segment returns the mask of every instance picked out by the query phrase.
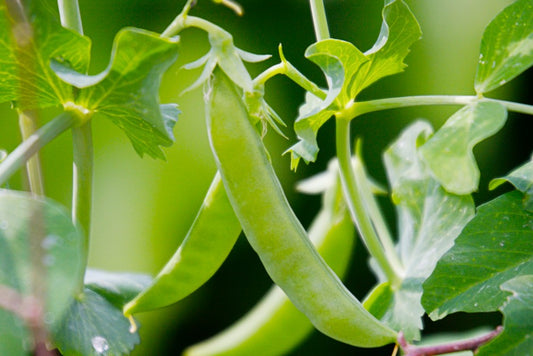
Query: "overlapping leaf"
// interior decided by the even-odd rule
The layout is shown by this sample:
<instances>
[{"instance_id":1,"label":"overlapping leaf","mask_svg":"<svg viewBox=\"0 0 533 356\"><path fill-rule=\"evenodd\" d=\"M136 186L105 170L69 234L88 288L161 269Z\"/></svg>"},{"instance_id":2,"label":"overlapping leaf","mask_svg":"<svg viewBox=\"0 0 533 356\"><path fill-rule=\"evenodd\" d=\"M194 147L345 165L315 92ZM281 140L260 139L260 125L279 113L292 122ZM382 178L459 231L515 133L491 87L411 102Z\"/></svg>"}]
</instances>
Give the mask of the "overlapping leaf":
<instances>
[{"instance_id":1,"label":"overlapping leaf","mask_svg":"<svg viewBox=\"0 0 533 356\"><path fill-rule=\"evenodd\" d=\"M170 146L174 140L172 129L179 113L176 105L168 104L162 107L159 105L158 90L162 74L177 59L177 42L170 39L165 39L154 33L134 28L127 28L118 33L114 43L111 60L107 69L98 75L90 76L78 72L64 63L53 61L52 67L60 78L80 89L75 100L76 104L96 114L105 115L127 134L136 150L141 156L145 153L155 158L165 158L159 146Z\"/></svg>"},{"instance_id":2,"label":"overlapping leaf","mask_svg":"<svg viewBox=\"0 0 533 356\"><path fill-rule=\"evenodd\" d=\"M451 246L461 230L474 215L474 205L470 196L459 196L448 193L431 176L425 164L418 158L418 149L432 133L432 128L428 123L420 121L409 126L395 142L385 151L384 158L388 177L392 190L392 197L397 209L399 238L397 249L405 269L405 277L399 288L394 289L386 282L370 295L365 305L379 315L381 319L397 330L403 331L408 339L417 339L422 325L421 317L424 313L420 300L422 293L422 282L430 275L438 261Z\"/></svg>"},{"instance_id":3,"label":"overlapping leaf","mask_svg":"<svg viewBox=\"0 0 533 356\"><path fill-rule=\"evenodd\" d=\"M84 294L71 303L67 314L54 336L54 343L62 354L72 356L129 355L139 340L139 334L130 332L130 323L123 315L120 309L116 308L102 296L89 289L85 289Z\"/></svg>"},{"instance_id":4,"label":"overlapping leaf","mask_svg":"<svg viewBox=\"0 0 533 356\"><path fill-rule=\"evenodd\" d=\"M422 304L432 319L439 319L451 313L460 311L471 312L485 312L498 310L504 303L508 293L499 289L502 284L520 275L533 274L533 214L523 209L522 201L523 195L517 191L513 191L479 207L477 214L464 229L452 248L447 252L439 262L433 273L424 284Z\"/></svg>"},{"instance_id":5,"label":"overlapping leaf","mask_svg":"<svg viewBox=\"0 0 533 356\"><path fill-rule=\"evenodd\" d=\"M504 330L499 336L489 343L483 346L476 355L483 356L528 355L533 349L533 275L525 275L510 280L504 283L501 287L504 291L512 293L501 310L504 315Z\"/></svg>"},{"instance_id":6,"label":"overlapping leaf","mask_svg":"<svg viewBox=\"0 0 533 356\"><path fill-rule=\"evenodd\" d=\"M73 99L72 88L60 80L49 67L50 58L60 57L78 71L86 71L89 63L90 39L63 28L50 12L49 6L41 1L32 1L26 13L13 9L9 10L5 3L0 4L0 102L13 101L21 109L40 108L59 105Z\"/></svg>"},{"instance_id":7,"label":"overlapping leaf","mask_svg":"<svg viewBox=\"0 0 533 356\"><path fill-rule=\"evenodd\" d=\"M452 116L448 120L428 142L421 147L420 152L435 179L440 182L447 191L457 194L470 194L478 188L480 174L472 150L476 144L489 137L500 130L506 121L507 115L506 109L499 103L484 101L478 101L461 109Z\"/></svg>"},{"instance_id":8,"label":"overlapping leaf","mask_svg":"<svg viewBox=\"0 0 533 356\"><path fill-rule=\"evenodd\" d=\"M480 54L475 81L476 92L480 94L493 90L506 83L533 65L533 0L518 0L503 10L487 27L482 38Z\"/></svg>"},{"instance_id":9,"label":"overlapping leaf","mask_svg":"<svg viewBox=\"0 0 533 356\"><path fill-rule=\"evenodd\" d=\"M529 162L516 169L503 178L499 178L495 179L490 183L489 188L494 189L506 181L508 181L516 187L516 189L524 193L524 208L530 212L533 212L533 155Z\"/></svg>"}]
</instances>

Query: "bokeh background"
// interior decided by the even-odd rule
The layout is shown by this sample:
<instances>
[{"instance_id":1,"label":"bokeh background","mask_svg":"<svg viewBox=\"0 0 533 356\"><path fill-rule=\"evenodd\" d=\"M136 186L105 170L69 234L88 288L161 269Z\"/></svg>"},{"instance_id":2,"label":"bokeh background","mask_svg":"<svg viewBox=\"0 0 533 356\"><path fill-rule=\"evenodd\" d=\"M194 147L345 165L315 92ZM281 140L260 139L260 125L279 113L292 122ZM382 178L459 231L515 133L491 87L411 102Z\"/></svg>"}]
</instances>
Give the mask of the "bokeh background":
<instances>
[{"instance_id":1,"label":"bokeh background","mask_svg":"<svg viewBox=\"0 0 533 356\"><path fill-rule=\"evenodd\" d=\"M189 29L181 35L182 45L179 60L165 75L160 93L162 102L177 102L183 112L175 128L176 144L166 150L167 162L138 157L123 133L106 120L94 120L95 176L93 226L89 263L91 267L115 271L129 271L156 274L179 245L194 217L216 169L209 149L203 115L202 89L181 95L181 91L195 80L199 72L180 69L182 65L202 56L209 48L205 33ZM480 40L484 27L510 0L409 0L409 4L421 24L424 38L415 44L407 60L409 66L404 73L382 80L363 92L360 99L410 95L437 94L472 95ZM256 303L272 284L255 254L242 235L233 251L218 273L202 288L176 305L157 311L140 315L142 341L132 355L178 355L186 346L208 337L235 321ZM246 15L237 18L231 11L208 0L200 0L191 14L209 19L232 33L237 46L250 52L274 54L268 62L250 65L250 72L255 75L277 62L277 46L282 43L287 59L316 82L324 84L320 70L303 57L306 48L315 41L308 0L241 0ZM280 155L295 141L292 125L305 92L285 78L276 78L267 84L267 99L288 125L285 131L289 141L268 133L266 141L274 163L293 208L306 227L319 209L319 197L298 195L294 189L295 182L324 169L334 153L334 127L331 121L319 132L320 153L318 162L309 166L302 165L296 173L289 171L289 157ZM86 33L93 41L91 73L96 73L106 68L114 35L126 25L161 32L181 10L186 0L79 0ZM475 150L482 173L480 191L474 195L477 202L483 203L496 193L486 190L490 179L502 175L529 158L533 149L533 117L511 113L505 128L495 136L477 146ZM380 154L408 123L418 118L428 119L438 128L457 107L434 107L395 110L365 115L352 124L353 135L364 138L364 156L371 174L380 182L386 183ZM332 37L348 40L364 51L372 46L380 30L382 0L325 0ZM71 137L67 133L42 150L47 194L68 207L71 193ZM389 355L393 349L362 350L343 345L315 332L292 355ZM481 325L495 325L500 322L499 314L479 315L458 314L436 323L425 320L427 333L464 330ZM367 256L363 246L358 244L346 284L356 296L363 297L375 281L367 267ZM488 96L533 104L533 74L531 70ZM12 150L20 140L15 113L5 104L0 107L0 148ZM393 208L384 198L382 204L389 218L391 229L395 228ZM26 183L19 174L10 181L11 188L23 189ZM47 110L43 115L44 121L56 114L57 110Z\"/></svg>"}]
</instances>

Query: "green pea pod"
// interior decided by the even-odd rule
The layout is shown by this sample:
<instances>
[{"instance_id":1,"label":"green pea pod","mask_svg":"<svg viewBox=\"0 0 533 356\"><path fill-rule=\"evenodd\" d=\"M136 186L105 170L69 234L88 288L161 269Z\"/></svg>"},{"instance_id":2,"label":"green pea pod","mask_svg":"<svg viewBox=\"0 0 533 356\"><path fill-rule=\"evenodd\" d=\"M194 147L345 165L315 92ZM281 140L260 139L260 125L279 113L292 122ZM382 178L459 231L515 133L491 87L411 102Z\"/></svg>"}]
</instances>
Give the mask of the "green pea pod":
<instances>
[{"instance_id":1,"label":"green pea pod","mask_svg":"<svg viewBox=\"0 0 533 356\"><path fill-rule=\"evenodd\" d=\"M124 306L124 314L129 317L134 313L151 310L172 304L186 297L205 283L219 268L231 251L241 231L240 223L237 219L229 202L218 172L211 185L201 208L180 247L154 280L152 284Z\"/></svg>"},{"instance_id":2,"label":"green pea pod","mask_svg":"<svg viewBox=\"0 0 533 356\"><path fill-rule=\"evenodd\" d=\"M211 338L189 348L185 352L185 356L273 356L285 354L298 345L313 331L313 327L305 315L295 308L290 301L279 287L274 286L250 312L226 330ZM355 229L343 200L338 177L335 178L333 184L329 186L324 194L322 208L309 229L309 237L321 255L337 275L341 278L346 274L355 241ZM330 165L331 174L336 177L337 165Z\"/></svg>"},{"instance_id":3,"label":"green pea pod","mask_svg":"<svg viewBox=\"0 0 533 356\"><path fill-rule=\"evenodd\" d=\"M271 278L285 293L296 307L307 316L316 328L330 337L355 346L366 347L375 347L395 342L396 333L371 315L347 289L314 248L305 231L290 207L268 157L260 137L251 123L238 90L221 70L217 68L211 77L207 94L207 111L208 133L215 160L231 203L249 242L258 255Z\"/></svg>"}]
</instances>

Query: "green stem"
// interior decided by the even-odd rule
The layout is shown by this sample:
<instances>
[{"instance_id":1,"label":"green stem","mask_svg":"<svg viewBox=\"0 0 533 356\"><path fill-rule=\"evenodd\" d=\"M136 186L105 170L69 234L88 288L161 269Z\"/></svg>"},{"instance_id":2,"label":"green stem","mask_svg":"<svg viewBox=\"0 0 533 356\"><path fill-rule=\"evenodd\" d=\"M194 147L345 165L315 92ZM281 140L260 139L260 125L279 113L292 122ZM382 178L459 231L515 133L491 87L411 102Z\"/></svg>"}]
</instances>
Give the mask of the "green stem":
<instances>
[{"instance_id":1,"label":"green stem","mask_svg":"<svg viewBox=\"0 0 533 356\"><path fill-rule=\"evenodd\" d=\"M468 105L478 101L487 101L496 102L504 106L510 111L533 115L533 106L524 104L495 99L485 98L480 98L476 96L464 96L433 95L429 96L412 96L381 99L359 102L353 102L337 115L344 118L354 118L366 113L384 110L399 108L416 106L455 105Z\"/></svg>"},{"instance_id":2,"label":"green stem","mask_svg":"<svg viewBox=\"0 0 533 356\"><path fill-rule=\"evenodd\" d=\"M83 35L83 29L79 7L78 0L58 0L58 5L61 22L62 26L66 28L74 31L82 35Z\"/></svg>"},{"instance_id":3,"label":"green stem","mask_svg":"<svg viewBox=\"0 0 533 356\"><path fill-rule=\"evenodd\" d=\"M319 41L330 38L327 20L324 5L322 0L310 0L310 4L313 20L314 28L317 41Z\"/></svg>"},{"instance_id":4,"label":"green stem","mask_svg":"<svg viewBox=\"0 0 533 356\"><path fill-rule=\"evenodd\" d=\"M364 242L370 255L374 257L385 274L392 288L396 288L400 285L402 280L401 271L396 269L398 266L393 266L391 261L399 261L397 257L391 260L388 257L383 246L378 237L366 210L365 202L358 186L351 162L350 141L350 120L336 119L336 144L342 185L346 200L353 219Z\"/></svg>"},{"instance_id":5,"label":"green stem","mask_svg":"<svg viewBox=\"0 0 533 356\"><path fill-rule=\"evenodd\" d=\"M220 27L204 19L192 16L187 16L182 13L179 14L161 35L161 37L171 37L176 35L186 28L194 27L203 30L208 33L218 33L222 35L232 37L229 33Z\"/></svg>"},{"instance_id":6,"label":"green stem","mask_svg":"<svg viewBox=\"0 0 533 356\"><path fill-rule=\"evenodd\" d=\"M80 120L76 113L72 112L66 111L39 129L20 144L14 151L10 153L0 165L0 185L4 184L11 176L15 172L20 168L44 146L55 138L61 133L75 125Z\"/></svg>"},{"instance_id":7,"label":"green stem","mask_svg":"<svg viewBox=\"0 0 533 356\"><path fill-rule=\"evenodd\" d=\"M41 161L40 163L39 153L35 153L35 155L27 161L26 166L30 191L35 194L40 196L44 195L44 187L42 178ZM36 112L28 110L19 112L19 125L23 140L25 141L35 133L37 129L36 118Z\"/></svg>"}]
</instances>

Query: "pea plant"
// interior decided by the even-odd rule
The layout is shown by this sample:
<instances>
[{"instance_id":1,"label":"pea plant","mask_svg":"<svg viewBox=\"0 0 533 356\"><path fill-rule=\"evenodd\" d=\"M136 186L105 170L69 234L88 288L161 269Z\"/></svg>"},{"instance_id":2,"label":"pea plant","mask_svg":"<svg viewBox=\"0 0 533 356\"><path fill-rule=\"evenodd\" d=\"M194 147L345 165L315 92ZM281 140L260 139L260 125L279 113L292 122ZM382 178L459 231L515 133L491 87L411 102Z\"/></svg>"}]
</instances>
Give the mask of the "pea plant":
<instances>
[{"instance_id":1,"label":"pea plant","mask_svg":"<svg viewBox=\"0 0 533 356\"><path fill-rule=\"evenodd\" d=\"M304 55L324 72L327 88L311 81L287 60L280 45L279 62L252 79L244 62L261 62L271 56L250 53L235 46L231 34L218 25L190 14L197 1L187 0L181 12L162 34L128 27L117 33L108 67L98 75L88 75L91 40L84 35L77 0L5 0L0 3L0 100L11 103L18 116L23 141L12 152L0 151L0 355L127 355L140 342L135 315L176 303L202 286L223 265L242 230L275 285L253 309L226 330L185 350L185 355L286 355L315 329L339 342L366 349L396 344L394 352L410 356L437 355L458 351L472 351L479 355L529 355L533 347L533 158L504 176L491 180L490 190L507 182L513 188L476 208L471 194L479 189L480 173L473 151L475 145L497 133L505 124L508 110L533 116L533 106L486 96L533 65L533 0L515 0L487 25L481 43L473 96L453 95L413 96L358 100L359 94L381 78L403 72L410 48L423 32L404 0L384 0L382 26L375 44L365 53L349 42L330 37L323 0L309 0L316 38ZM88 269L93 171L92 119L107 117L128 136L137 154L165 159L163 148L174 144L173 128L180 114L177 104L160 104L158 91L163 74L185 49L178 35L191 27L207 32L210 48L206 55L187 65L184 69L202 68L200 76L187 90L203 87L208 136L218 171L182 244L156 277ZM299 141L287 149L294 171L302 161L308 164L318 159L318 131L330 118L335 120L336 155L325 172L302 181L297 188L302 192L322 195L322 207L307 231L292 210L262 139L269 128L284 136L285 123L265 99L265 84L278 74L286 76L307 91L293 129ZM349 124L365 114L405 106L450 105L460 107L438 130L425 120L414 120L382 153L389 189L374 182L363 161L361 138L352 143ZM74 175L71 211L44 195L39 150L66 131L72 131ZM436 321L456 312L498 312L502 314L502 326L473 337L430 346L421 344L424 314ZM343 284L357 233L370 255L370 266L379 282L359 301ZM398 236L394 236L375 195L389 195L395 207ZM11 176L25 166L29 192L9 189ZM58 116L39 126L39 112L50 107L63 108ZM242 8L232 0L213 0L241 14Z\"/></svg>"}]
</instances>

